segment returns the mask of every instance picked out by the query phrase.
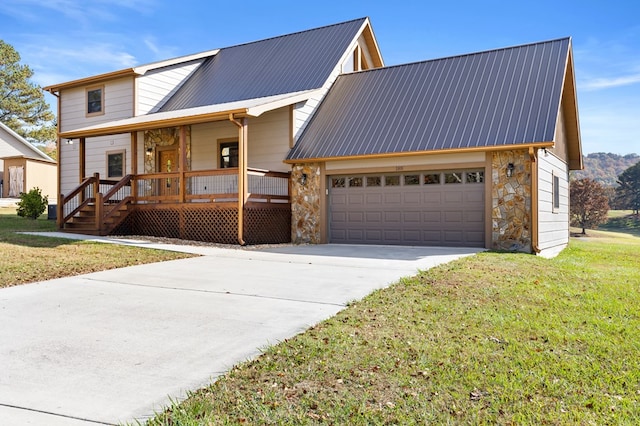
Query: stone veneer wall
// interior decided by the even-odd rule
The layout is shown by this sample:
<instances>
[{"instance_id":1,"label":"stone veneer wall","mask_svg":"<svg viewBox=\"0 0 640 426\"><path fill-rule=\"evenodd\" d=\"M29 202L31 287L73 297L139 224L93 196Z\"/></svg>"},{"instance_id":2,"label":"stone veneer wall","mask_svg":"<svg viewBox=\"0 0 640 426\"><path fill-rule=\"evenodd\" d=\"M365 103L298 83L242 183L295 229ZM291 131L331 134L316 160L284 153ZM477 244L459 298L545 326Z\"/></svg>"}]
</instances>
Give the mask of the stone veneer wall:
<instances>
[{"instance_id":1,"label":"stone veneer wall","mask_svg":"<svg viewBox=\"0 0 640 426\"><path fill-rule=\"evenodd\" d=\"M320 229L321 217L321 205L320 201L321 193L321 168L319 163L311 163L307 164L297 164L293 166L291 177L291 203L292 217L291 224L292 232L291 238L292 242L298 244L309 243L316 244L320 243L321 237ZM303 173L307 176L305 184L301 185L301 180Z\"/></svg>"},{"instance_id":2,"label":"stone veneer wall","mask_svg":"<svg viewBox=\"0 0 640 426\"><path fill-rule=\"evenodd\" d=\"M492 157L492 249L515 251L531 253L532 249L531 226L531 171L532 164L527 151L516 150L512 151L493 152ZM513 163L515 167L512 177L507 177L506 170L509 163Z\"/></svg>"},{"instance_id":3,"label":"stone veneer wall","mask_svg":"<svg viewBox=\"0 0 640 426\"><path fill-rule=\"evenodd\" d=\"M155 148L158 146L169 146L174 145L179 149L180 127L169 127L171 128L166 128L144 131L144 173L152 173L156 172L156 155ZM187 126L186 131L186 150L187 170L191 170L191 126ZM148 149L152 150L153 155L146 155Z\"/></svg>"}]
</instances>

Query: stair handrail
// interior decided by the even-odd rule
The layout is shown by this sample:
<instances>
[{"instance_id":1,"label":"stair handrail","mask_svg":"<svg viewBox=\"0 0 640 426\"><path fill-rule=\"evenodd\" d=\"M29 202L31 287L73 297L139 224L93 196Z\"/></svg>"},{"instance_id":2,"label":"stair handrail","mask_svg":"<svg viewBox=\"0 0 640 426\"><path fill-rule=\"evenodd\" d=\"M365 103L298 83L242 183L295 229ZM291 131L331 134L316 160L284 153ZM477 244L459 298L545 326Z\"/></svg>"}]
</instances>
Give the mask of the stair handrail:
<instances>
[{"instance_id":1,"label":"stair handrail","mask_svg":"<svg viewBox=\"0 0 640 426\"><path fill-rule=\"evenodd\" d=\"M111 189L101 197L102 199L100 204L102 207L99 217L100 230L104 230L107 220L112 216L123 206L130 203L133 198L132 196L125 197L117 203L113 205L110 205L111 198L121 189L125 186L130 185L131 180L133 179L133 175L129 174L113 185ZM104 207L109 204L109 208Z\"/></svg>"},{"instance_id":2,"label":"stair handrail","mask_svg":"<svg viewBox=\"0 0 640 426\"><path fill-rule=\"evenodd\" d=\"M82 207L89 203L92 199L91 198L84 200L73 210L69 214L65 215L64 214L66 204L73 200L78 194L83 193L88 186L92 184L98 185L97 184L98 177L96 175L87 177L72 191L68 195L61 194L61 207L60 209L61 215L59 226L60 228L64 227L64 224L71 219L74 215L80 211Z\"/></svg>"}]
</instances>

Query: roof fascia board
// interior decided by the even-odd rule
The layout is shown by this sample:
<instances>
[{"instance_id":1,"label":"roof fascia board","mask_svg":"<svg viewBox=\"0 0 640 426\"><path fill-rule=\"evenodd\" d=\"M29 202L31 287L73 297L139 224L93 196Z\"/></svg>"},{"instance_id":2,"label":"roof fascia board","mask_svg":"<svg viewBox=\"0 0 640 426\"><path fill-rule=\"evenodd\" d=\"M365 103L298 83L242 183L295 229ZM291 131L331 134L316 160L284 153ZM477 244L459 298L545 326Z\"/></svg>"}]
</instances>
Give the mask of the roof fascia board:
<instances>
[{"instance_id":1,"label":"roof fascia board","mask_svg":"<svg viewBox=\"0 0 640 426\"><path fill-rule=\"evenodd\" d=\"M2 160L23 159L40 163L47 164L56 165L56 161L54 160L47 160L40 158L31 157L24 155L19 155L17 156L12 156L4 157L0 158Z\"/></svg>"},{"instance_id":2,"label":"roof fascia board","mask_svg":"<svg viewBox=\"0 0 640 426\"><path fill-rule=\"evenodd\" d=\"M380 67L384 67L384 63L381 52L371 25L369 18L367 17L360 32L363 36L368 47L368 51L367 60L370 60L373 66L378 68ZM376 54L372 56L373 52Z\"/></svg>"},{"instance_id":3,"label":"roof fascia board","mask_svg":"<svg viewBox=\"0 0 640 426\"><path fill-rule=\"evenodd\" d=\"M530 147L535 148L549 148L554 146L554 141L522 144L515 144L500 146L491 146L449 149L406 152L399 152L375 154L352 155L337 157L321 157L305 159L287 159L283 161L288 164L317 162L334 161L360 159L360 160L380 158L389 158L426 155L439 154L450 154L476 152L486 152L512 150L524 150Z\"/></svg>"},{"instance_id":4,"label":"roof fascia board","mask_svg":"<svg viewBox=\"0 0 640 426\"><path fill-rule=\"evenodd\" d=\"M64 89L68 89L87 85L100 83L109 80L131 76L135 76L136 74L134 67L120 70L75 80L55 85L47 86L42 89L53 94L58 93Z\"/></svg>"},{"instance_id":5,"label":"roof fascia board","mask_svg":"<svg viewBox=\"0 0 640 426\"><path fill-rule=\"evenodd\" d=\"M182 63L190 62L196 60L209 57L214 56L221 50L219 49L211 50L190 55L187 55L166 60L151 63L138 66L133 68L134 72L139 75L143 75L147 72L151 70L162 68Z\"/></svg>"},{"instance_id":6,"label":"roof fascia board","mask_svg":"<svg viewBox=\"0 0 640 426\"><path fill-rule=\"evenodd\" d=\"M246 114L249 116L257 117L266 112L307 100L317 95L321 95L324 91L321 87L320 89L314 89L291 94L291 96L248 108Z\"/></svg>"},{"instance_id":7,"label":"roof fascia board","mask_svg":"<svg viewBox=\"0 0 640 426\"><path fill-rule=\"evenodd\" d=\"M568 144L569 166L571 170L583 170L583 164L580 129L578 107L576 86L572 50L572 39L569 40L567 59L561 99L560 102L565 107L559 109L560 113L568 113L570 120L570 126L567 139ZM565 127L567 123L565 119Z\"/></svg>"},{"instance_id":8,"label":"roof fascia board","mask_svg":"<svg viewBox=\"0 0 640 426\"><path fill-rule=\"evenodd\" d=\"M219 121L228 119L229 115L241 116L246 114L246 108L228 110L204 113L144 121L139 121L88 128L78 129L61 133L58 137L70 139L85 137L93 137L135 132L175 126L196 124L213 121Z\"/></svg>"},{"instance_id":9,"label":"roof fascia board","mask_svg":"<svg viewBox=\"0 0 640 426\"><path fill-rule=\"evenodd\" d=\"M56 162L50 157L30 143L25 139L10 128L4 124L0 122L0 127L12 136L19 142L43 159L50 162Z\"/></svg>"}]
</instances>

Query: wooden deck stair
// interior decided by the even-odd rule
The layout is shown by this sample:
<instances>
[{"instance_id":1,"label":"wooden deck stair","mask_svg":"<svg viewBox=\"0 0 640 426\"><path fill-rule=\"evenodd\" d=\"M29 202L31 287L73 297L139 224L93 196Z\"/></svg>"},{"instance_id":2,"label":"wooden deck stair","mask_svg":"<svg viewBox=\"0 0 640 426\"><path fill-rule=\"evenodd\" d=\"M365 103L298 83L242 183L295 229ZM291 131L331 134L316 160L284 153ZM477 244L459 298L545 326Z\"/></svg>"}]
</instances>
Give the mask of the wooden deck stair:
<instances>
[{"instance_id":1,"label":"wooden deck stair","mask_svg":"<svg viewBox=\"0 0 640 426\"><path fill-rule=\"evenodd\" d=\"M114 210L108 217L99 223L96 222L96 203L89 203L84 206L68 221L64 225L64 230L68 232L95 235L107 235L126 218L129 213L129 203L125 203L115 207L110 203L103 203L103 211L107 211Z\"/></svg>"}]
</instances>

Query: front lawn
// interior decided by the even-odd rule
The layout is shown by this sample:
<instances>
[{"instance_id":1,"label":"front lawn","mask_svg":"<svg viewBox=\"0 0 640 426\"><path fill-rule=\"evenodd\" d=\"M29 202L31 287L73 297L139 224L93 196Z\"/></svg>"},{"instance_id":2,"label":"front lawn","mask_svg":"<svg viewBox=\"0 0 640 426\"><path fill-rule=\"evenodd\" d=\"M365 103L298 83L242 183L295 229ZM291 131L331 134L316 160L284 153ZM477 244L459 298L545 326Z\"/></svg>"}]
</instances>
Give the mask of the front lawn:
<instances>
[{"instance_id":1,"label":"front lawn","mask_svg":"<svg viewBox=\"0 0 640 426\"><path fill-rule=\"evenodd\" d=\"M595 237L576 240L557 258L550 260L523 254L484 253L441 266L376 292L343 310L338 315L297 336L266 349L259 359L237 366L211 386L193 393L188 400L172 407L152 420L149 425L255 424L551 424L640 424L640 271L638 267L639 237L594 231Z\"/></svg>"},{"instance_id":2,"label":"front lawn","mask_svg":"<svg viewBox=\"0 0 640 426\"><path fill-rule=\"evenodd\" d=\"M18 231L44 232L56 230L55 222L46 219L46 215L36 220L18 217L14 208L0 208L0 288L21 284L133 265L190 257L191 255L173 252L146 249L135 247L20 234Z\"/></svg>"}]
</instances>

